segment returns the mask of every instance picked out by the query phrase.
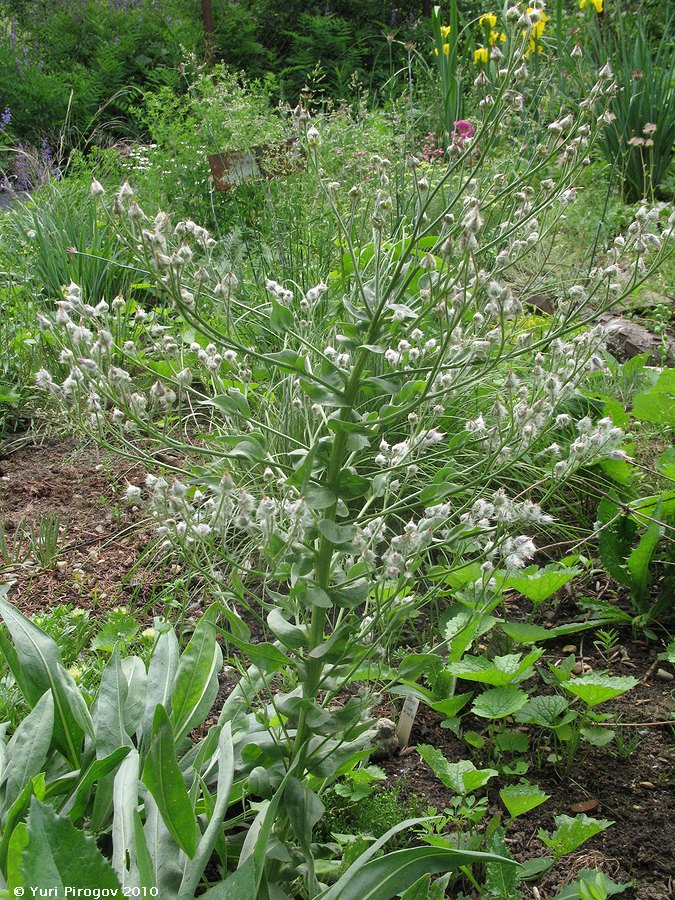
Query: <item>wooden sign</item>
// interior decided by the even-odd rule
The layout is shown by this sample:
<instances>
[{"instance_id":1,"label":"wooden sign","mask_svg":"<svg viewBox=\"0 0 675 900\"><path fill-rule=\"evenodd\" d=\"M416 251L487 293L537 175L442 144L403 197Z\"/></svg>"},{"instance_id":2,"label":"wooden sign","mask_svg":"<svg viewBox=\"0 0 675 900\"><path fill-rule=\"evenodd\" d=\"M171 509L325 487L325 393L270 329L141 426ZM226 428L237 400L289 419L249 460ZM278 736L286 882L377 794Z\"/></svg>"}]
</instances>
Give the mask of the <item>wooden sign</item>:
<instances>
[{"instance_id":1,"label":"wooden sign","mask_svg":"<svg viewBox=\"0 0 675 900\"><path fill-rule=\"evenodd\" d=\"M212 155L208 156L211 172L216 190L229 190L246 182L286 176L298 171L304 167L304 157L302 149L294 137L281 144L255 146L244 150Z\"/></svg>"}]
</instances>

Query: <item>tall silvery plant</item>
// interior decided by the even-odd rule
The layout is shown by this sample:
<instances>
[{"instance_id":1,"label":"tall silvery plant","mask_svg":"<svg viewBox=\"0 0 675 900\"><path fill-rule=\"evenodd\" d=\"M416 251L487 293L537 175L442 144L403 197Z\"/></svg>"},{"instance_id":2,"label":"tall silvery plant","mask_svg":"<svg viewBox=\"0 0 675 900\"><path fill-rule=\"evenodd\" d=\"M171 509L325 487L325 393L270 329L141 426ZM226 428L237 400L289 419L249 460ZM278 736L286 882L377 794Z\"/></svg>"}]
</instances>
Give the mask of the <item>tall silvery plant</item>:
<instances>
[{"instance_id":1,"label":"tall silvery plant","mask_svg":"<svg viewBox=\"0 0 675 900\"><path fill-rule=\"evenodd\" d=\"M172 223L168 214L146 215L125 184L108 204L97 182L91 191L127 248L130 259L155 287L160 303L148 312L129 299L85 297L76 284L66 289L53 318L43 323L60 345L66 380L42 370L37 381L76 414L82 427L119 451L144 461L151 472L144 485L128 485L128 500L146 503L156 519L165 548L197 564L222 602L222 635L241 666L237 694L267 735L248 751L248 791L262 802L239 859L262 892L273 882L291 894L300 878L309 897L344 897L345 882L327 889L315 871L312 833L323 812L320 796L333 781L367 757L372 740L373 682L395 678L386 650L397 629L418 610L432 588L426 576L476 561L481 573L472 588L477 610L488 607L495 590L493 571L522 568L536 553L536 534L551 518L523 490L516 497L502 487L535 473L553 490L580 467L621 453L622 434L609 420L573 419L571 400L589 372L601 367L602 330L593 324L602 310L626 297L667 252L662 243L674 226L660 208L643 208L603 262L557 286L553 315L532 319L524 302L540 281L561 214L576 200L575 178L586 162L614 89L609 70L602 72L578 115L563 113L550 125L540 146L508 171L495 171L491 150L522 102L517 86L527 75L527 35L517 23L497 78L481 101L482 120L474 135L452 145L447 167L423 169L415 159L372 158L372 177L366 186L323 181L321 126L297 110L311 170L305 176L326 193L345 252L336 270L309 291L269 278L265 294L221 266L215 239L191 220ZM253 644L241 613L244 608L264 620L270 641ZM404 184L404 192L392 197L391 183Z\"/></svg>"}]
</instances>

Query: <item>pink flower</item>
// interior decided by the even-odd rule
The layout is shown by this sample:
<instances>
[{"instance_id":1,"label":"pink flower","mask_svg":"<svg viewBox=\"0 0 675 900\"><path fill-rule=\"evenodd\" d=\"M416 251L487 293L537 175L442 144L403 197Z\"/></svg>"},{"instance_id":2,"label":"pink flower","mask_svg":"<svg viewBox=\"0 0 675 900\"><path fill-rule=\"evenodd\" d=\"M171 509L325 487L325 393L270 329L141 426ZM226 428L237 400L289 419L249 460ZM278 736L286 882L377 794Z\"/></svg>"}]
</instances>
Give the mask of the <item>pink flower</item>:
<instances>
[{"instance_id":1,"label":"pink flower","mask_svg":"<svg viewBox=\"0 0 675 900\"><path fill-rule=\"evenodd\" d=\"M458 120L454 122L453 130L451 133L451 137L456 141L463 141L472 138L475 132L475 128L473 124L466 120Z\"/></svg>"}]
</instances>

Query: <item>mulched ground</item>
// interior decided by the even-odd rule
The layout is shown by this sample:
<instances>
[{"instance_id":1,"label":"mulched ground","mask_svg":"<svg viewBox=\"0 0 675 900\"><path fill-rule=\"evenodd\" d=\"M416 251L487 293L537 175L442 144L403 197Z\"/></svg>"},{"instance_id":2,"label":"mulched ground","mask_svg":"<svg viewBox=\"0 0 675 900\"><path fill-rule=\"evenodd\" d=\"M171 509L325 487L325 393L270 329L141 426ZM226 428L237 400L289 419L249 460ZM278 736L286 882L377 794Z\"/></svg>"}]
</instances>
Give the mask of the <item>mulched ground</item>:
<instances>
[{"instance_id":1,"label":"mulched ground","mask_svg":"<svg viewBox=\"0 0 675 900\"><path fill-rule=\"evenodd\" d=\"M536 835L540 827L552 831L554 815L574 815L576 804L593 801L587 814L617 823L560 862L540 880L537 889L524 885L525 896L544 899L552 896L583 868L600 868L617 881L637 879L637 888L622 895L647 900L674 898L675 814L673 726L647 724L671 720L673 682L664 680L656 673L667 664L657 662L658 647L640 639L624 628L619 646L623 651L611 665L611 675L633 675L642 683L630 693L602 707L614 720L644 724L622 728L623 738L637 740L637 746L626 757L609 750L580 750L571 771L562 771L546 761L540 770L533 764L526 777L551 795L551 800L509 825L507 841L515 858L523 860L547 851ZM112 461L93 447L78 449L73 442L48 440L37 446L24 441L0 456L0 523L4 527L6 544L11 546L17 528L36 526L49 514L58 514L64 527L60 552L54 564L46 569L29 557L18 564L0 560L0 579L16 581L10 598L27 615L63 602L101 612L121 604L146 605L150 617L153 592L171 579L173 573L160 565L137 565L153 537L153 527L138 510L131 509L120 499L127 481L140 483L144 473L126 461ZM414 751L381 762L392 783L403 784L403 792L423 797L441 812L452 796ZM439 748L451 761L471 757L479 764L474 752L441 725L438 716L420 707L409 745L427 743ZM582 659L594 670L605 670L607 666L586 634ZM561 660L565 643L580 643L581 635L549 644L543 662ZM495 788L489 792L490 814L504 811ZM477 718L470 727L479 732L486 726ZM223 699L232 686L224 682ZM28 551L24 540L22 554Z\"/></svg>"}]
</instances>

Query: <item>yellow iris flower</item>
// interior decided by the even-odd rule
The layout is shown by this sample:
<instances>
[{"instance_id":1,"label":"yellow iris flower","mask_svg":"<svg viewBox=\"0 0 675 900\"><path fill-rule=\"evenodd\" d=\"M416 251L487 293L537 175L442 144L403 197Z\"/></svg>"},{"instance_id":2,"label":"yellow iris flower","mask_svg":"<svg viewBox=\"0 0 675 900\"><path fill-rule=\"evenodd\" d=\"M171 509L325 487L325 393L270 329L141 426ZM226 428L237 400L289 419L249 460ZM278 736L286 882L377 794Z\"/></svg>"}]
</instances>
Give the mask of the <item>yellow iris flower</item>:
<instances>
[{"instance_id":1,"label":"yellow iris flower","mask_svg":"<svg viewBox=\"0 0 675 900\"><path fill-rule=\"evenodd\" d=\"M503 32L499 32L495 30L491 30L489 36L489 42L490 46L494 46L497 41L506 42L506 34Z\"/></svg>"},{"instance_id":2,"label":"yellow iris flower","mask_svg":"<svg viewBox=\"0 0 675 900\"><path fill-rule=\"evenodd\" d=\"M530 33L529 47L525 54L528 58L533 53L541 54L543 50L540 40L544 32L547 23L549 19L543 11L539 11L539 18L537 22L533 23ZM526 11L529 16L534 10L529 6ZM592 0L592 2L602 2L602 0ZM523 36L527 33L524 29Z\"/></svg>"},{"instance_id":3,"label":"yellow iris flower","mask_svg":"<svg viewBox=\"0 0 675 900\"><path fill-rule=\"evenodd\" d=\"M491 29L495 28L497 20L497 16L493 13L483 14L479 19L479 26L483 26L484 24L488 24Z\"/></svg>"},{"instance_id":4,"label":"yellow iris flower","mask_svg":"<svg viewBox=\"0 0 675 900\"><path fill-rule=\"evenodd\" d=\"M486 64L489 59L489 54L487 48L481 47L474 51L473 59L474 65L478 65L480 63Z\"/></svg>"},{"instance_id":5,"label":"yellow iris flower","mask_svg":"<svg viewBox=\"0 0 675 900\"><path fill-rule=\"evenodd\" d=\"M599 14L603 12L603 0L590 0L590 4L595 8L595 12ZM589 1L589 0L580 0L579 5L579 9L584 9Z\"/></svg>"},{"instance_id":6,"label":"yellow iris flower","mask_svg":"<svg viewBox=\"0 0 675 900\"><path fill-rule=\"evenodd\" d=\"M443 46L443 52L445 56L448 56L450 52L450 47L449 43L444 43ZM438 48L434 48L434 53L437 57L439 54Z\"/></svg>"},{"instance_id":7,"label":"yellow iris flower","mask_svg":"<svg viewBox=\"0 0 675 900\"><path fill-rule=\"evenodd\" d=\"M447 38L450 33L451 29L451 26L447 25L448 26L440 26L440 30L441 36L443 39Z\"/></svg>"}]
</instances>

